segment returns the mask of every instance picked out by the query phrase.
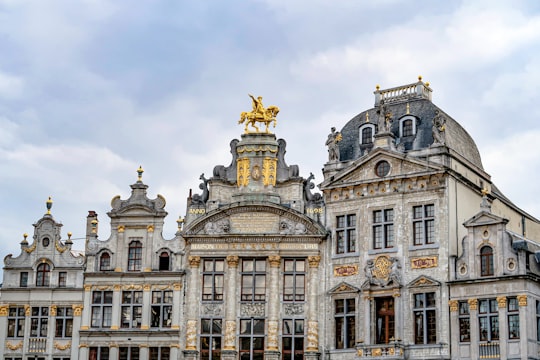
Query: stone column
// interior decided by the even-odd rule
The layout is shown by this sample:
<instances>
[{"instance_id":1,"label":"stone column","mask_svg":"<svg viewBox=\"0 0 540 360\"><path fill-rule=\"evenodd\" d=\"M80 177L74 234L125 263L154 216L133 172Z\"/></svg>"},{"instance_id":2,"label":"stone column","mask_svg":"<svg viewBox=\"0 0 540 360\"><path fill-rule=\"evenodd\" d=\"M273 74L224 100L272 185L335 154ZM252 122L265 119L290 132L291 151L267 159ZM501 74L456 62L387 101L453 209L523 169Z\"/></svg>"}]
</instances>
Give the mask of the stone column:
<instances>
[{"instance_id":1,"label":"stone column","mask_svg":"<svg viewBox=\"0 0 540 360\"><path fill-rule=\"evenodd\" d=\"M9 305L3 304L5 305L0 305L0 339L8 340L7 339L7 317L9 313ZM0 352L0 356L3 355L3 351L1 349ZM4 347L1 348L4 349Z\"/></svg>"},{"instance_id":2,"label":"stone column","mask_svg":"<svg viewBox=\"0 0 540 360\"><path fill-rule=\"evenodd\" d=\"M179 330L180 328L180 316L182 309L181 293L182 287L182 283L174 283L173 286L173 297L172 318L172 322L171 329L175 330Z\"/></svg>"},{"instance_id":3,"label":"stone column","mask_svg":"<svg viewBox=\"0 0 540 360\"><path fill-rule=\"evenodd\" d=\"M73 314L73 325L71 345L71 358L74 359L78 358L77 353L79 346L80 337L79 334L79 329L81 328L81 324L83 309L83 304L72 304ZM86 358L81 358L84 359Z\"/></svg>"},{"instance_id":4,"label":"stone column","mask_svg":"<svg viewBox=\"0 0 540 360\"><path fill-rule=\"evenodd\" d=\"M236 294L237 284L237 270L239 262L239 257L235 255L230 255L226 258L228 266L226 281L225 316L225 329L222 359L227 360L231 360L236 359L237 355L236 342L236 331L237 327L236 323L237 311L236 307L238 302Z\"/></svg>"},{"instance_id":5,"label":"stone column","mask_svg":"<svg viewBox=\"0 0 540 360\"><path fill-rule=\"evenodd\" d=\"M144 284L143 287L143 301L142 305L143 307L142 311L141 326L141 330L148 330L150 327L150 318L151 310L150 312L152 296L151 295L151 285L149 284Z\"/></svg>"},{"instance_id":6,"label":"stone column","mask_svg":"<svg viewBox=\"0 0 540 360\"><path fill-rule=\"evenodd\" d=\"M200 300L198 293L200 290L200 279L199 268L201 260L200 256L189 256L190 277L187 298L188 299L186 312L187 316L186 339L186 343L184 353L186 360L195 360L198 358L197 343L197 333L198 311L198 304Z\"/></svg>"},{"instance_id":7,"label":"stone column","mask_svg":"<svg viewBox=\"0 0 540 360\"><path fill-rule=\"evenodd\" d=\"M500 359L507 359L507 346L508 334L507 311L507 300L506 296L500 296L496 298L498 305L499 330L499 339Z\"/></svg>"},{"instance_id":8,"label":"stone column","mask_svg":"<svg viewBox=\"0 0 540 360\"><path fill-rule=\"evenodd\" d=\"M170 359L173 360L178 360L179 358L180 350L179 352L180 346L178 343L172 343L170 346Z\"/></svg>"},{"instance_id":9,"label":"stone column","mask_svg":"<svg viewBox=\"0 0 540 360\"><path fill-rule=\"evenodd\" d=\"M452 354L459 354L460 335L459 320L459 304L458 300L449 300L448 305L449 303L450 317L450 327L451 331L450 336L450 342L449 346L451 346L451 350L450 350Z\"/></svg>"},{"instance_id":10,"label":"stone column","mask_svg":"<svg viewBox=\"0 0 540 360\"><path fill-rule=\"evenodd\" d=\"M478 317L478 299L474 298L467 299L469 305L470 327L470 359L478 359L479 357L478 350L479 352L479 340Z\"/></svg>"},{"instance_id":11,"label":"stone column","mask_svg":"<svg viewBox=\"0 0 540 360\"><path fill-rule=\"evenodd\" d=\"M146 272L151 272L153 267L154 254L152 250L153 250L151 246L145 246L144 248L145 254L142 266L143 266L143 271ZM147 233L146 244L153 244L154 226L155 225L148 225L147 228ZM156 267L156 269L158 268L160 267Z\"/></svg>"},{"instance_id":12,"label":"stone column","mask_svg":"<svg viewBox=\"0 0 540 360\"><path fill-rule=\"evenodd\" d=\"M91 312L91 306L92 286L90 285L84 285L84 289L83 308L84 312L81 321L81 325L80 329L83 330L88 330L90 326Z\"/></svg>"},{"instance_id":13,"label":"stone column","mask_svg":"<svg viewBox=\"0 0 540 360\"><path fill-rule=\"evenodd\" d=\"M123 272L124 266L127 270L127 255L126 248L128 245L125 241L125 226L120 224L117 228L117 240L116 255L114 261L114 267L115 265L114 272Z\"/></svg>"},{"instance_id":14,"label":"stone column","mask_svg":"<svg viewBox=\"0 0 540 360\"><path fill-rule=\"evenodd\" d=\"M393 296L394 300L394 316L395 326L394 341L399 341L403 340L404 336L404 331L403 322L404 324L403 316L404 318L403 308L404 308L402 303L400 289L398 288L394 290Z\"/></svg>"},{"instance_id":15,"label":"stone column","mask_svg":"<svg viewBox=\"0 0 540 360\"><path fill-rule=\"evenodd\" d=\"M110 329L113 330L118 330L120 327L121 304L121 295L122 289L121 285L117 284L113 285L112 314L111 325Z\"/></svg>"},{"instance_id":16,"label":"stone column","mask_svg":"<svg viewBox=\"0 0 540 360\"><path fill-rule=\"evenodd\" d=\"M267 339L265 353L265 359L272 360L278 360L280 356L278 340L279 316L279 306L280 302L279 295L279 270L281 262L281 257L278 255L268 256L269 265L270 263L268 292L270 295L268 298L267 331Z\"/></svg>"},{"instance_id":17,"label":"stone column","mask_svg":"<svg viewBox=\"0 0 540 360\"><path fill-rule=\"evenodd\" d=\"M363 328L364 328L363 340L365 344L370 344L375 343L374 339L372 335L373 331L373 325L375 321L372 317L372 310L373 298L368 295L364 295L364 324ZM332 313L334 310L334 304L332 304ZM336 343L332 344L332 348L335 348L335 344Z\"/></svg>"},{"instance_id":18,"label":"stone column","mask_svg":"<svg viewBox=\"0 0 540 360\"><path fill-rule=\"evenodd\" d=\"M110 343L109 346L109 360L115 360L119 358L119 347L117 343ZM85 359L80 359L83 360Z\"/></svg>"},{"instance_id":19,"label":"stone column","mask_svg":"<svg viewBox=\"0 0 540 360\"><path fill-rule=\"evenodd\" d=\"M536 320L535 313L536 315L536 307L532 312L528 312L528 302L527 295L523 294L517 296L519 308L520 335L520 349L527 349L529 336L529 329L532 328L528 325L532 322L534 324ZM529 359L529 352L526 350L521 352L521 359L525 360ZM531 334L531 337L535 338L535 335ZM530 315L528 319L528 314L532 314Z\"/></svg>"},{"instance_id":20,"label":"stone column","mask_svg":"<svg viewBox=\"0 0 540 360\"><path fill-rule=\"evenodd\" d=\"M83 360L87 360L89 355L88 352L88 344L84 343L82 343L79 345L78 352L78 357L74 357Z\"/></svg>"},{"instance_id":21,"label":"stone column","mask_svg":"<svg viewBox=\"0 0 540 360\"><path fill-rule=\"evenodd\" d=\"M318 256L308 256L309 269L308 280L308 312L307 343L305 355L305 359L310 360L319 359L320 354L319 351L318 315L318 305L317 298L319 278L318 273L318 268L321 257L317 255Z\"/></svg>"},{"instance_id":22,"label":"stone column","mask_svg":"<svg viewBox=\"0 0 540 360\"><path fill-rule=\"evenodd\" d=\"M139 347L139 359L141 360L145 360L149 359L149 348L148 344L140 344Z\"/></svg>"}]
</instances>

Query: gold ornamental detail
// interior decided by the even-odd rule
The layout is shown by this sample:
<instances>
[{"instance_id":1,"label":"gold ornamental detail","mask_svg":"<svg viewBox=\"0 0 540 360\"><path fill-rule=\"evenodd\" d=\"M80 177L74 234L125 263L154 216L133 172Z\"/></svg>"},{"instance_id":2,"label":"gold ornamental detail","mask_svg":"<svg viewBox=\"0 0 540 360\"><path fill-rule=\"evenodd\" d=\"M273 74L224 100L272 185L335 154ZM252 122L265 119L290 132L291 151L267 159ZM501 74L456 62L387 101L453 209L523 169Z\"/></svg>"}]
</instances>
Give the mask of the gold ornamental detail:
<instances>
[{"instance_id":1,"label":"gold ornamental detail","mask_svg":"<svg viewBox=\"0 0 540 360\"><path fill-rule=\"evenodd\" d=\"M200 256L189 256L188 259L190 266L190 267L197 268L199 267L201 260Z\"/></svg>"},{"instance_id":2,"label":"gold ornamental detail","mask_svg":"<svg viewBox=\"0 0 540 360\"><path fill-rule=\"evenodd\" d=\"M263 178L263 184L266 186L270 185L275 186L276 184L277 162L277 158L264 158L263 161L263 168L262 172Z\"/></svg>"},{"instance_id":3,"label":"gold ornamental detail","mask_svg":"<svg viewBox=\"0 0 540 360\"><path fill-rule=\"evenodd\" d=\"M236 338L236 322L233 320L227 320L225 324L225 339L224 350L235 350Z\"/></svg>"},{"instance_id":4,"label":"gold ornamental detail","mask_svg":"<svg viewBox=\"0 0 540 360\"><path fill-rule=\"evenodd\" d=\"M188 320L187 322L186 339L186 350L196 350L197 342L197 333L196 329L197 321L195 320Z\"/></svg>"},{"instance_id":5,"label":"gold ornamental detail","mask_svg":"<svg viewBox=\"0 0 540 360\"><path fill-rule=\"evenodd\" d=\"M71 342L67 342L66 344L62 344L56 341L54 342L54 346L56 349L61 351L66 350L71 348Z\"/></svg>"},{"instance_id":6,"label":"gold ornamental detail","mask_svg":"<svg viewBox=\"0 0 540 360\"><path fill-rule=\"evenodd\" d=\"M306 351L309 352L318 352L319 348L318 339L318 322L316 321L308 321L307 340L307 346Z\"/></svg>"},{"instance_id":7,"label":"gold ornamental detail","mask_svg":"<svg viewBox=\"0 0 540 360\"><path fill-rule=\"evenodd\" d=\"M517 296L518 302L518 304L520 307L527 306L527 295L523 294L524 295L519 295Z\"/></svg>"},{"instance_id":8,"label":"gold ornamental detail","mask_svg":"<svg viewBox=\"0 0 540 360\"><path fill-rule=\"evenodd\" d=\"M468 299L469 309L472 310L477 310L478 306L478 299L474 298L470 298L472 299Z\"/></svg>"},{"instance_id":9,"label":"gold ornamental detail","mask_svg":"<svg viewBox=\"0 0 540 360\"><path fill-rule=\"evenodd\" d=\"M392 262L389 257L385 255L381 255L376 258L374 262L374 267L372 271L373 276L378 279L385 281L388 281L391 269L392 263Z\"/></svg>"},{"instance_id":10,"label":"gold ornamental detail","mask_svg":"<svg viewBox=\"0 0 540 360\"><path fill-rule=\"evenodd\" d=\"M249 184L250 174L250 161L247 157L242 159L238 159L237 162L237 183L239 187L242 186L246 186Z\"/></svg>"},{"instance_id":11,"label":"gold ornamental detail","mask_svg":"<svg viewBox=\"0 0 540 360\"><path fill-rule=\"evenodd\" d=\"M262 97L258 96L256 99L253 95L249 94L249 96L252 100L252 111L248 112L241 112L240 117L239 124L245 123L244 131L246 134L251 133L259 133L260 130L256 123L261 123L266 126L265 133L270 134L269 126L272 122L274 127L276 126L277 122L276 117L279 112L279 107L272 105L265 108L262 102ZM249 131L247 126L250 126L256 131Z\"/></svg>"},{"instance_id":12,"label":"gold ornamental detail","mask_svg":"<svg viewBox=\"0 0 540 360\"><path fill-rule=\"evenodd\" d=\"M267 257L271 267L279 267L281 263L281 257L278 255L271 255Z\"/></svg>"},{"instance_id":13,"label":"gold ornamental detail","mask_svg":"<svg viewBox=\"0 0 540 360\"><path fill-rule=\"evenodd\" d=\"M239 263L239 257L235 255L228 255L226 259L229 267L232 268L237 268Z\"/></svg>"},{"instance_id":14,"label":"gold ornamental detail","mask_svg":"<svg viewBox=\"0 0 540 360\"><path fill-rule=\"evenodd\" d=\"M73 304L72 307L73 311L73 315L76 316L80 316L82 315L83 305Z\"/></svg>"},{"instance_id":15,"label":"gold ornamental detail","mask_svg":"<svg viewBox=\"0 0 540 360\"><path fill-rule=\"evenodd\" d=\"M507 304L507 300L506 296L500 296L496 298L496 299L498 303L498 307L501 308L506 308Z\"/></svg>"},{"instance_id":16,"label":"gold ornamental detail","mask_svg":"<svg viewBox=\"0 0 540 360\"><path fill-rule=\"evenodd\" d=\"M23 346L23 341L21 341L17 343L13 343L9 341L7 341L5 345L9 350L14 351L22 348Z\"/></svg>"},{"instance_id":17,"label":"gold ornamental detail","mask_svg":"<svg viewBox=\"0 0 540 360\"><path fill-rule=\"evenodd\" d=\"M272 351L277 351L278 349L278 322L274 320L275 321L268 321L268 337L267 350Z\"/></svg>"},{"instance_id":18,"label":"gold ornamental detail","mask_svg":"<svg viewBox=\"0 0 540 360\"><path fill-rule=\"evenodd\" d=\"M458 310L458 301L456 300L449 300L450 313L451 312L457 312Z\"/></svg>"},{"instance_id":19,"label":"gold ornamental detail","mask_svg":"<svg viewBox=\"0 0 540 360\"><path fill-rule=\"evenodd\" d=\"M350 276L359 274L358 273L358 265L354 264L350 265L346 265L338 266L334 267L333 272L335 277Z\"/></svg>"},{"instance_id":20,"label":"gold ornamental detail","mask_svg":"<svg viewBox=\"0 0 540 360\"><path fill-rule=\"evenodd\" d=\"M0 308L0 316L8 316L9 306L10 305L1 305Z\"/></svg>"},{"instance_id":21,"label":"gold ornamental detail","mask_svg":"<svg viewBox=\"0 0 540 360\"><path fill-rule=\"evenodd\" d=\"M315 255L313 256L308 256L308 261L310 269L311 268L317 268L319 265L321 258L319 255Z\"/></svg>"},{"instance_id":22,"label":"gold ornamental detail","mask_svg":"<svg viewBox=\"0 0 540 360\"><path fill-rule=\"evenodd\" d=\"M66 246L65 247L61 246L61 245L59 241L55 241L55 246L56 250L60 253L62 253L66 250L69 248Z\"/></svg>"},{"instance_id":23,"label":"gold ornamental detail","mask_svg":"<svg viewBox=\"0 0 540 360\"><path fill-rule=\"evenodd\" d=\"M427 257L415 258L411 259L411 268L414 269L422 269L427 268L438 267L438 258L437 256L433 256L431 257Z\"/></svg>"},{"instance_id":24,"label":"gold ornamental detail","mask_svg":"<svg viewBox=\"0 0 540 360\"><path fill-rule=\"evenodd\" d=\"M50 308L50 316L57 316L57 305L51 305Z\"/></svg>"},{"instance_id":25,"label":"gold ornamental detail","mask_svg":"<svg viewBox=\"0 0 540 360\"><path fill-rule=\"evenodd\" d=\"M34 241L33 245L30 247L24 248L24 251L28 253L31 253L36 249L37 245L36 241Z\"/></svg>"}]
</instances>

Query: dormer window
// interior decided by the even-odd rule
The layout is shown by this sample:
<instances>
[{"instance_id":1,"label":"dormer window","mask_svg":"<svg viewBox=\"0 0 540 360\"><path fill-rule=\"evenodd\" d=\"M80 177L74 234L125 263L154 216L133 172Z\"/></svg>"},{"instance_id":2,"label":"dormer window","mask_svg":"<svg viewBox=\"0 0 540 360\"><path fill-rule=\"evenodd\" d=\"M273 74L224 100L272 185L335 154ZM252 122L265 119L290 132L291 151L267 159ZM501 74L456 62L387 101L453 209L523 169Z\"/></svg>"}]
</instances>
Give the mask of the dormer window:
<instances>
[{"instance_id":1,"label":"dormer window","mask_svg":"<svg viewBox=\"0 0 540 360\"><path fill-rule=\"evenodd\" d=\"M162 251L159 255L159 270L162 271L166 271L170 270L170 257L168 252L166 251Z\"/></svg>"},{"instance_id":2,"label":"dormer window","mask_svg":"<svg viewBox=\"0 0 540 360\"><path fill-rule=\"evenodd\" d=\"M139 271L141 270L142 262L142 243L139 241L133 241L129 244L128 255L128 271Z\"/></svg>"},{"instance_id":3,"label":"dormer window","mask_svg":"<svg viewBox=\"0 0 540 360\"><path fill-rule=\"evenodd\" d=\"M480 249L481 272L481 276L490 276L494 275L494 264L493 249L489 246L485 246Z\"/></svg>"},{"instance_id":4,"label":"dormer window","mask_svg":"<svg viewBox=\"0 0 540 360\"><path fill-rule=\"evenodd\" d=\"M413 136L416 134L416 118L415 118L411 116L407 116L401 119L400 120L400 137L404 137Z\"/></svg>"},{"instance_id":5,"label":"dormer window","mask_svg":"<svg viewBox=\"0 0 540 360\"><path fill-rule=\"evenodd\" d=\"M49 286L50 282L50 265L46 263L42 263L37 267L36 282L36 286L40 287L44 287Z\"/></svg>"},{"instance_id":6,"label":"dormer window","mask_svg":"<svg viewBox=\"0 0 540 360\"><path fill-rule=\"evenodd\" d=\"M369 145L373 143L373 136L375 132L375 128L374 124L369 124L369 123L361 126L359 130L360 131L359 136L361 146L362 145Z\"/></svg>"},{"instance_id":7,"label":"dormer window","mask_svg":"<svg viewBox=\"0 0 540 360\"><path fill-rule=\"evenodd\" d=\"M107 271L111 270L111 257L109 253L107 252L103 252L105 253L102 253L99 259L99 270L102 271Z\"/></svg>"}]
</instances>

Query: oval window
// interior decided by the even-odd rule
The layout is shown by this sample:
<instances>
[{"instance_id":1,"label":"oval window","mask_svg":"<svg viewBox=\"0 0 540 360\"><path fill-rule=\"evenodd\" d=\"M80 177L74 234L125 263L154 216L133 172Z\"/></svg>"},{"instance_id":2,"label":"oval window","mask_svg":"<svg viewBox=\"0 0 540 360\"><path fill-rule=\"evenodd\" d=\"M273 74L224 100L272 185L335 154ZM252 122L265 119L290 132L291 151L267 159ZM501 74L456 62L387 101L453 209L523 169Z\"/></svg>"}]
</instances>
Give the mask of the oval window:
<instances>
[{"instance_id":1,"label":"oval window","mask_svg":"<svg viewBox=\"0 0 540 360\"><path fill-rule=\"evenodd\" d=\"M389 174L390 170L390 164L386 161L381 161L377 163L375 171L377 176L382 177L386 176Z\"/></svg>"}]
</instances>

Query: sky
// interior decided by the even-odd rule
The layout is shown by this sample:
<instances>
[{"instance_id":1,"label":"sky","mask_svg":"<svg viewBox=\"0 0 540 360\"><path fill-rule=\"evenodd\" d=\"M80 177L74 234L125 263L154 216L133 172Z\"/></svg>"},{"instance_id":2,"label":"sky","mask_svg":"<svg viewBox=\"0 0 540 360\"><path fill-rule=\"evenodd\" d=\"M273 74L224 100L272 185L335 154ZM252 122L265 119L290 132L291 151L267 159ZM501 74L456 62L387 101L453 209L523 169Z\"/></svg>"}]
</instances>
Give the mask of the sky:
<instances>
[{"instance_id":1,"label":"sky","mask_svg":"<svg viewBox=\"0 0 540 360\"><path fill-rule=\"evenodd\" d=\"M416 82L420 74L433 90L433 102L461 124L477 143L485 169L506 196L533 216L540 217L540 154L537 143L540 133L540 1L407 1L313 0L207 1L149 0L127 1L87 0L0 0L0 229L0 256L19 254L24 232L33 235L33 225L46 211L45 202L50 195L54 202L51 212L56 221L63 223L62 238L73 232L74 248L84 249L86 215L90 209L100 214L99 238L109 238L108 213L112 197L128 198L140 165L144 170L143 179L151 199L160 194L167 199L164 238L175 237L177 216L184 216L189 189L198 194L201 172L210 178L214 166L231 162L229 142L243 133L242 125L237 124L241 111L251 111L250 94L263 97L264 106L280 106L275 135L287 141L286 163L299 165L302 177L314 173L316 183L322 182L322 167L328 158L325 142L331 127L342 128L351 118L374 105L373 91L378 83L382 89Z\"/></svg>"}]
</instances>

